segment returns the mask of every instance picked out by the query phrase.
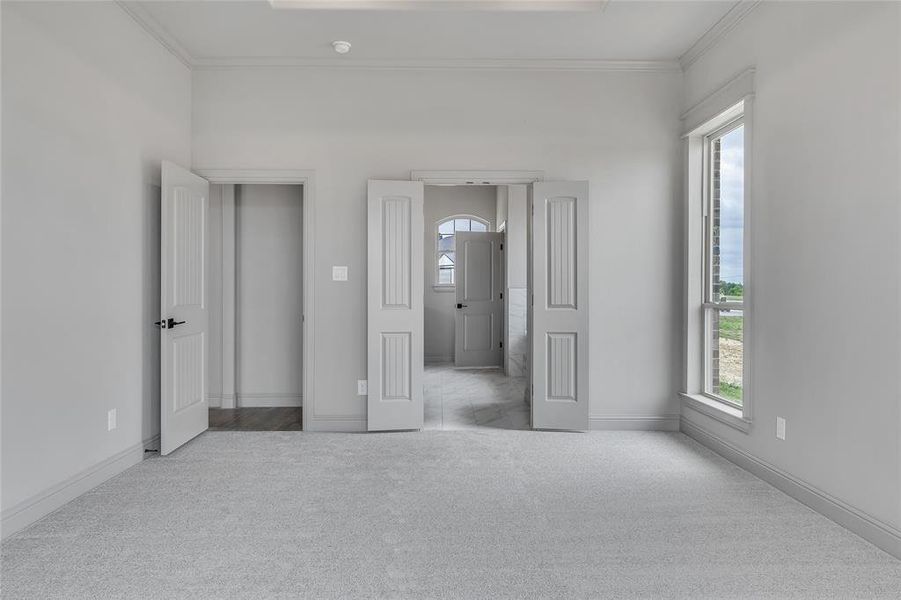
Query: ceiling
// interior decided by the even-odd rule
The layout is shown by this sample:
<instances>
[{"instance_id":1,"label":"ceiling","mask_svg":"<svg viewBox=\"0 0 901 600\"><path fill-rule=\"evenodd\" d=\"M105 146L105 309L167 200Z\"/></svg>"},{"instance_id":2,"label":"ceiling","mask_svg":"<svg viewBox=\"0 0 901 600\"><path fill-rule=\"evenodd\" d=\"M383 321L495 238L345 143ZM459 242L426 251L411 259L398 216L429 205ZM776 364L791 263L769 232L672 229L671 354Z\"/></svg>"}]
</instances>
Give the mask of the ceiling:
<instances>
[{"instance_id":1,"label":"ceiling","mask_svg":"<svg viewBox=\"0 0 901 600\"><path fill-rule=\"evenodd\" d=\"M675 61L689 53L702 51L706 40L731 27L730 23L747 11L748 0L666 1L610 0L599 9L570 11L402 10L303 10L273 7L268 0L226 1L122 1L124 7L190 65L259 64L297 60L312 60L321 62L414 60L419 61L461 60L466 61L516 60L525 61ZM335 39L352 42L352 51L343 57L334 53L331 44Z\"/></svg>"}]
</instances>

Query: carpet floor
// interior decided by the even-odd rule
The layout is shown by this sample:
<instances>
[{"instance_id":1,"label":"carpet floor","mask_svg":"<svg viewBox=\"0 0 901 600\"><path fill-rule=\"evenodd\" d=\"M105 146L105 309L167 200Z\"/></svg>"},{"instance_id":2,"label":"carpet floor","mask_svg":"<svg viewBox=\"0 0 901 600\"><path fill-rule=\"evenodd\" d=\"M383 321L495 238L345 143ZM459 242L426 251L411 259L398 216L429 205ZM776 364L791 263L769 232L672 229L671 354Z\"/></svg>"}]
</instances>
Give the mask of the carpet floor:
<instances>
[{"instance_id":1,"label":"carpet floor","mask_svg":"<svg viewBox=\"0 0 901 600\"><path fill-rule=\"evenodd\" d=\"M2 598L7 599L439 598L683 598L700 599L771 598L840 599L901 598L901 562L680 434L641 432L551 433L489 430L375 434L314 434L295 432L208 432L169 457L148 459L2 543Z\"/></svg>"}]
</instances>

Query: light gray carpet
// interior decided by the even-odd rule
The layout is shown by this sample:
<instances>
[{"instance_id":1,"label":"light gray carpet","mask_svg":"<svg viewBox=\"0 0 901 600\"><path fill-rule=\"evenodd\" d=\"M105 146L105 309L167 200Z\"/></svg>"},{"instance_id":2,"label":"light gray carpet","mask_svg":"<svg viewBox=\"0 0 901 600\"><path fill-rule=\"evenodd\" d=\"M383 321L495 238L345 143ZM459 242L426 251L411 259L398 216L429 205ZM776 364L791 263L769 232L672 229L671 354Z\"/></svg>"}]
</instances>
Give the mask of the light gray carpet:
<instances>
[{"instance_id":1,"label":"light gray carpet","mask_svg":"<svg viewBox=\"0 0 901 600\"><path fill-rule=\"evenodd\" d=\"M170 457L150 459L82 497L2 545L2 595L3 599L154 598L669 598L713 599L750 598L901 598L901 563L680 434L621 432L574 434L493 430L355 435L333 434L219 432L204 435Z\"/></svg>"}]
</instances>

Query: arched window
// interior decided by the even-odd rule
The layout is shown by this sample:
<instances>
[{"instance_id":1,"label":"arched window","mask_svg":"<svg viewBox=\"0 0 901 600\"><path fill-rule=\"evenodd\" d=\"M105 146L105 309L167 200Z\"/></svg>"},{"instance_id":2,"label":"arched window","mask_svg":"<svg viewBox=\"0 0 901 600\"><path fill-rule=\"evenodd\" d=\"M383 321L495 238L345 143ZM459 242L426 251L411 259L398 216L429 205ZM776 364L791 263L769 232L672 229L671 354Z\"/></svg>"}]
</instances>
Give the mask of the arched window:
<instances>
[{"instance_id":1,"label":"arched window","mask_svg":"<svg viewBox=\"0 0 901 600\"><path fill-rule=\"evenodd\" d=\"M468 215L459 215L444 219L437 224L436 230L437 240L436 244L437 252L436 286L455 286L455 233L459 231L472 232L488 232L489 222L477 217Z\"/></svg>"}]
</instances>

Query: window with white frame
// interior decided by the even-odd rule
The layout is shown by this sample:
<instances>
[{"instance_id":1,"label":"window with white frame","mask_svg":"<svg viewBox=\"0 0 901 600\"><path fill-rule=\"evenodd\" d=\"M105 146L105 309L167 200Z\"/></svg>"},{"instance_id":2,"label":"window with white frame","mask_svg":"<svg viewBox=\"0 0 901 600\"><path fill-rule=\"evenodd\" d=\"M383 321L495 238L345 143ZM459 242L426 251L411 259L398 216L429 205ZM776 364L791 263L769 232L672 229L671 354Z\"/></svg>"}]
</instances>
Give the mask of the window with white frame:
<instances>
[{"instance_id":1,"label":"window with white frame","mask_svg":"<svg viewBox=\"0 0 901 600\"><path fill-rule=\"evenodd\" d=\"M743 405L744 372L745 288L744 265L745 212L744 191L744 119L739 117L704 137L704 278L703 306L704 316L704 364L703 383L705 395L739 408Z\"/></svg>"},{"instance_id":2,"label":"window with white frame","mask_svg":"<svg viewBox=\"0 0 901 600\"><path fill-rule=\"evenodd\" d=\"M488 232L489 225L487 221L473 216L461 215L447 218L439 222L436 227L437 235L436 245L437 257L436 286L455 286L455 233L459 231L472 232Z\"/></svg>"}]
</instances>

